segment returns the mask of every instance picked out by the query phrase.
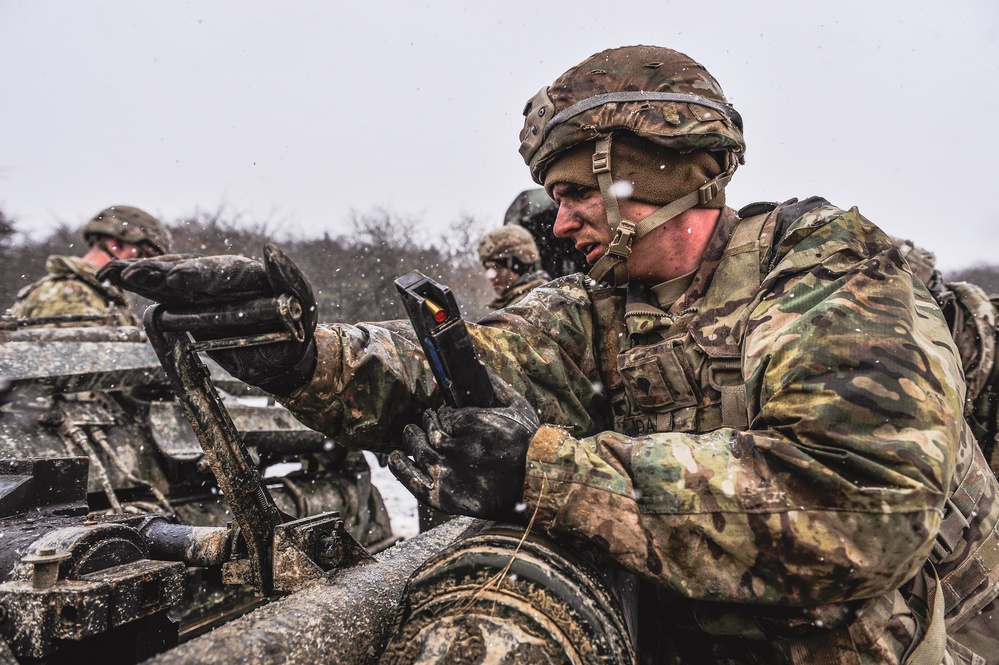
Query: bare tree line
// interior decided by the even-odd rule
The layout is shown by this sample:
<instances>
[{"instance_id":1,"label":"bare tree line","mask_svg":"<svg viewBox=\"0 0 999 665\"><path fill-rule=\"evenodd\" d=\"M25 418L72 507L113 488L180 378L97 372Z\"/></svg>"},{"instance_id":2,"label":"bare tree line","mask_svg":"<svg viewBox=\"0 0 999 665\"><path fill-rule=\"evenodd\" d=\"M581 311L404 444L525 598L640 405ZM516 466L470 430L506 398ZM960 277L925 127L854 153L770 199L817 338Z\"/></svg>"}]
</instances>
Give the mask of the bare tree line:
<instances>
[{"instance_id":1,"label":"bare tree line","mask_svg":"<svg viewBox=\"0 0 999 665\"><path fill-rule=\"evenodd\" d=\"M335 236L327 233L317 238L293 238L278 232L272 222L248 220L224 207L213 211L198 211L166 224L174 236L174 252L206 254L240 254L257 258L266 242L277 242L300 266L314 284L322 321L382 321L406 316L392 281L397 277L416 268L452 288L467 318L474 320L487 313L485 305L493 296L474 251L487 226L468 216L457 219L446 232L427 240L418 220L380 209L351 215L351 232ZM31 240L18 233L17 222L0 211L0 312L14 301L18 291L44 274L46 258L52 254L84 254L85 246L77 228L61 225L42 240ZM988 294L999 294L999 265L983 264L945 273L945 281L965 281L980 285Z\"/></svg>"},{"instance_id":2,"label":"bare tree line","mask_svg":"<svg viewBox=\"0 0 999 665\"><path fill-rule=\"evenodd\" d=\"M326 233L317 238L294 238L275 230L270 222L249 220L223 208L213 211L199 211L165 224L174 236L174 253L235 254L258 258L265 243L275 242L294 259L313 283L322 321L379 321L406 317L393 282L396 278L416 268L452 288L468 319L475 320L484 314L492 293L474 251L479 238L488 228L470 217L462 217L437 238L428 238L419 221L380 209L351 215L351 233L336 235ZM33 240L17 232L17 222L0 212L0 312L14 302L18 291L45 274L45 260L51 254L82 255L86 248L77 228L61 225L42 240Z\"/></svg>"},{"instance_id":3,"label":"bare tree line","mask_svg":"<svg viewBox=\"0 0 999 665\"><path fill-rule=\"evenodd\" d=\"M946 281L964 281L979 285L988 294L992 296L999 295L999 265L991 265L982 264L972 267L950 272L945 274Z\"/></svg>"}]
</instances>

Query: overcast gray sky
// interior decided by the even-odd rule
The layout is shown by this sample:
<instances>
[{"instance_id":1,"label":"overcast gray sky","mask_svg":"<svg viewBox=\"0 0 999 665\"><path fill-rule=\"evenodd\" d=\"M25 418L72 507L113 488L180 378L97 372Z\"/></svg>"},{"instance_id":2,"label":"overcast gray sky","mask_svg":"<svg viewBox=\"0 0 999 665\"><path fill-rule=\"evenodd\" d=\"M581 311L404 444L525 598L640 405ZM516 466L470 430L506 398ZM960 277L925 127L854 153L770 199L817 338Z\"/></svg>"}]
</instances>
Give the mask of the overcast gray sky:
<instances>
[{"instance_id":1,"label":"overcast gray sky","mask_svg":"<svg viewBox=\"0 0 999 665\"><path fill-rule=\"evenodd\" d=\"M709 68L746 121L747 161L729 187L729 205L819 194L844 207L854 206L890 233L906 236L933 249L945 270L999 259L999 213L994 202L999 152L999 3L994 0L900 0L652 2L607 1L527 2L264 0L0 0L0 208L24 229L43 233L61 221L75 226L114 202L137 205L166 220L221 206L250 220L271 220L300 235L347 232L351 210L363 212L379 207L419 220L429 236L439 233L465 213L497 226L516 193L533 185L517 152L523 105L542 86L595 51L627 44L652 43L682 50Z\"/></svg>"}]
</instances>

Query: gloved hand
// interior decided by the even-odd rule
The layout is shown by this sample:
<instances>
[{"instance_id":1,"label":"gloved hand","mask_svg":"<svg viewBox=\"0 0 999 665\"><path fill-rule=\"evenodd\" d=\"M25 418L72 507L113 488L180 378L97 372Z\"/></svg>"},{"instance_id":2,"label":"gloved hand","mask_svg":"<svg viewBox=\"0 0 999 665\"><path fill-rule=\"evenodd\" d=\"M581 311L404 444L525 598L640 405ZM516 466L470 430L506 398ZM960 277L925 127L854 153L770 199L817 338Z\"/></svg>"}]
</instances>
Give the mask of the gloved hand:
<instances>
[{"instance_id":1,"label":"gloved hand","mask_svg":"<svg viewBox=\"0 0 999 665\"><path fill-rule=\"evenodd\" d=\"M167 308L202 308L209 313L213 306L287 294L297 297L302 307L302 320L305 336L303 341L291 340L250 347L213 351L208 354L234 377L277 395L286 396L309 381L317 364L314 334L318 316L312 285L291 259L273 244L264 246L263 262L236 255L205 256L176 254L144 259L111 262L98 273L98 278L162 304ZM261 331L243 326L237 329L220 329L197 335L204 339L253 334Z\"/></svg>"},{"instance_id":2,"label":"gloved hand","mask_svg":"<svg viewBox=\"0 0 999 665\"><path fill-rule=\"evenodd\" d=\"M447 514L460 514L474 517L517 521L516 506L522 500L527 452L531 438L541 425L532 405L506 385L494 380L497 397L509 406L491 408L446 406L424 412L423 429L413 424L407 425L403 433L408 453L393 451L389 458L390 469L418 500Z\"/></svg>"}]
</instances>

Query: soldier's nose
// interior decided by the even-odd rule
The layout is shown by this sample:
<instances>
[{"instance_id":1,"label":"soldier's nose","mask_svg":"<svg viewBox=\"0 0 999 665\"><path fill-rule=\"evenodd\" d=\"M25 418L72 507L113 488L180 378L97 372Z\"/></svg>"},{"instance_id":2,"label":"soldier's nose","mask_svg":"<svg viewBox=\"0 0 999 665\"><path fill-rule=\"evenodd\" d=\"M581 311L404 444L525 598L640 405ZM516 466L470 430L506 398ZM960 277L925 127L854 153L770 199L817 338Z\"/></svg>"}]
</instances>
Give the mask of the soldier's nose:
<instances>
[{"instance_id":1,"label":"soldier's nose","mask_svg":"<svg viewBox=\"0 0 999 665\"><path fill-rule=\"evenodd\" d=\"M568 237L573 233L579 230L582 225L573 213L570 205L562 202L559 207L555 222L553 228L553 234L557 237L561 238Z\"/></svg>"}]
</instances>

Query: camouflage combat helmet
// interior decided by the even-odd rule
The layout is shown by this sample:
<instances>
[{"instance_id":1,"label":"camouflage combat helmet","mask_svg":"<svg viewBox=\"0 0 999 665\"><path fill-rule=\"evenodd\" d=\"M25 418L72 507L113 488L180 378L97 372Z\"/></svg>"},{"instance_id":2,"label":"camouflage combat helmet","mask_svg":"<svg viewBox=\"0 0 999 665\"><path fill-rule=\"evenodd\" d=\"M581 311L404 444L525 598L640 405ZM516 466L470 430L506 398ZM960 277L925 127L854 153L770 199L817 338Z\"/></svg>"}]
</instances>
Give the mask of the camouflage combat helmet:
<instances>
[{"instance_id":1,"label":"camouflage combat helmet","mask_svg":"<svg viewBox=\"0 0 999 665\"><path fill-rule=\"evenodd\" d=\"M159 254L165 254L169 252L172 240L171 234L158 220L144 211L132 206L118 205L107 208L99 213L85 225L82 231L83 237L89 244L93 244L96 236L106 236L137 245L145 244L151 246Z\"/></svg>"},{"instance_id":2,"label":"camouflage combat helmet","mask_svg":"<svg viewBox=\"0 0 999 665\"><path fill-rule=\"evenodd\" d=\"M595 142L592 166L615 238L605 254L589 273L594 279L620 285L627 282L626 262L633 241L684 211L714 199L729 182L745 151L741 117L725 98L717 81L699 64L678 51L654 46L629 46L599 52L560 76L552 85L542 89L525 107L520 151L535 181L544 185L547 169L566 151L582 143ZM612 136L624 131L680 153L704 150L720 155L726 170L686 195L669 203L638 224L621 219L617 199L613 194L613 165L610 160Z\"/></svg>"},{"instance_id":3,"label":"camouflage combat helmet","mask_svg":"<svg viewBox=\"0 0 999 665\"><path fill-rule=\"evenodd\" d=\"M529 268L535 266L540 260L540 255L533 237L527 229L515 224L507 224L489 232L483 237L478 246L478 253L481 263L488 261L507 262L512 259Z\"/></svg>"}]
</instances>

